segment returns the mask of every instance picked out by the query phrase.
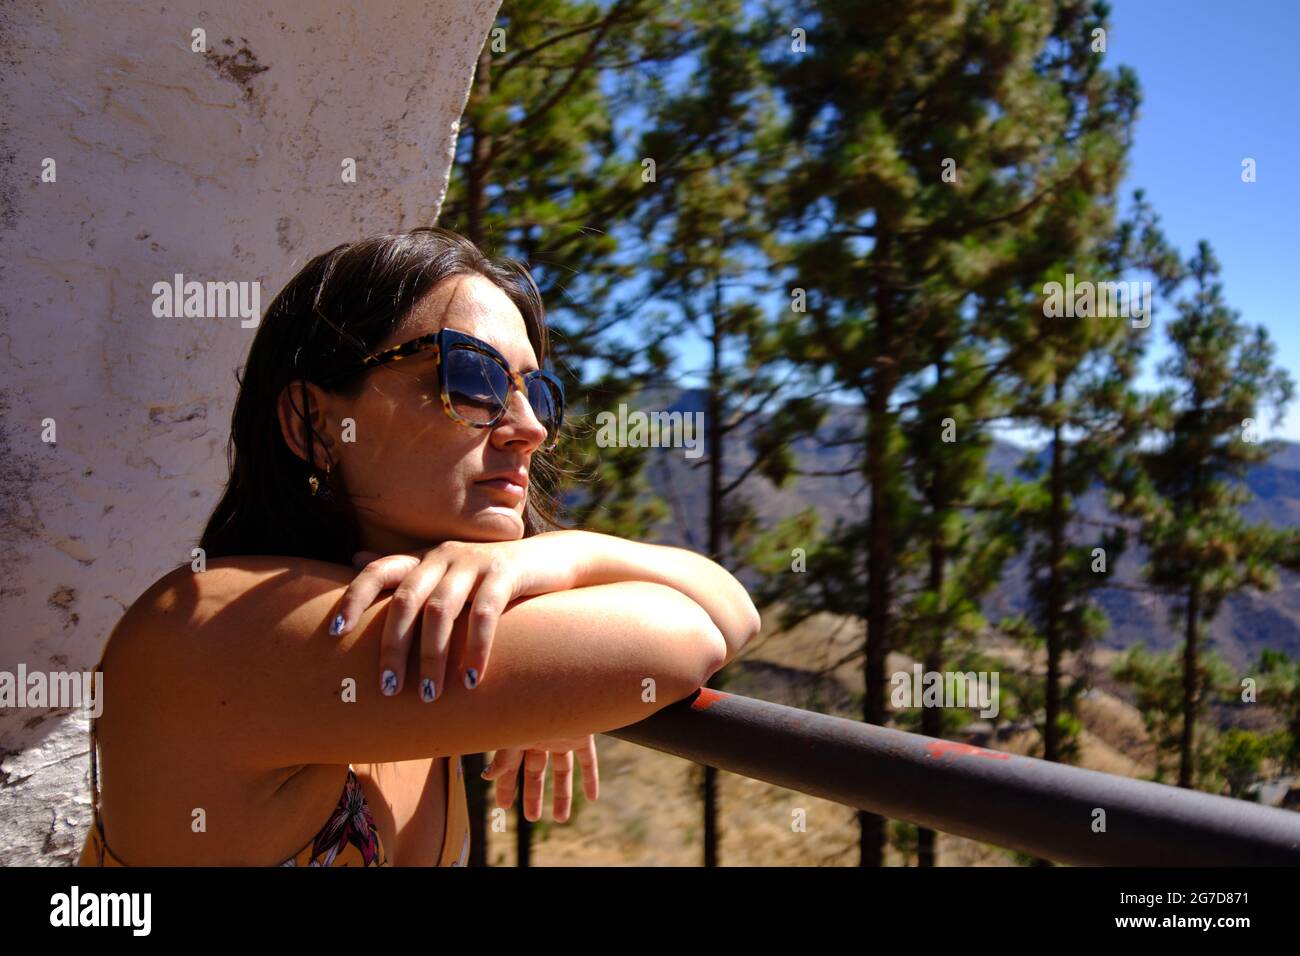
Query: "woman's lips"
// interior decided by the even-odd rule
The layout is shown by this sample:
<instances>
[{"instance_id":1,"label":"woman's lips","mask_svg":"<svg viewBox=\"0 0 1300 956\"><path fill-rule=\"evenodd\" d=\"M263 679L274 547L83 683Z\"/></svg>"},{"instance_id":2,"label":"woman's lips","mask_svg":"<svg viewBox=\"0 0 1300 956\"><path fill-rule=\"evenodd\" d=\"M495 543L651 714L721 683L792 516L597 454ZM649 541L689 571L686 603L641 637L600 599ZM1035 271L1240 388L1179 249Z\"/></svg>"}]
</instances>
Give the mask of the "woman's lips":
<instances>
[{"instance_id":1,"label":"woman's lips","mask_svg":"<svg viewBox=\"0 0 1300 956\"><path fill-rule=\"evenodd\" d=\"M525 493L525 489L521 486L503 478L498 478L484 481L476 482L482 486L502 491L518 498L522 499Z\"/></svg>"}]
</instances>

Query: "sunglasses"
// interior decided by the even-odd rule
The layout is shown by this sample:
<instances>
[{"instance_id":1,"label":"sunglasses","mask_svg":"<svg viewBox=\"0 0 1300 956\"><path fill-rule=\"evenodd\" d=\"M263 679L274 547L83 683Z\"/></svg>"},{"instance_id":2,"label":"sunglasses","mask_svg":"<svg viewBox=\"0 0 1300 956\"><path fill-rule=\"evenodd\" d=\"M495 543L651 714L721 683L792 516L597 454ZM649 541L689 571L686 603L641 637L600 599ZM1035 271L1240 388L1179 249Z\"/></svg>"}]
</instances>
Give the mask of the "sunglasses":
<instances>
[{"instance_id":1,"label":"sunglasses","mask_svg":"<svg viewBox=\"0 0 1300 956\"><path fill-rule=\"evenodd\" d=\"M475 428L491 428L504 417L512 389L516 388L524 394L547 433L543 450L556 448L565 408L564 386L554 374L541 369L520 373L513 371L502 354L490 344L458 330L444 328L366 357L350 375L427 351L434 352L443 409L453 421Z\"/></svg>"}]
</instances>

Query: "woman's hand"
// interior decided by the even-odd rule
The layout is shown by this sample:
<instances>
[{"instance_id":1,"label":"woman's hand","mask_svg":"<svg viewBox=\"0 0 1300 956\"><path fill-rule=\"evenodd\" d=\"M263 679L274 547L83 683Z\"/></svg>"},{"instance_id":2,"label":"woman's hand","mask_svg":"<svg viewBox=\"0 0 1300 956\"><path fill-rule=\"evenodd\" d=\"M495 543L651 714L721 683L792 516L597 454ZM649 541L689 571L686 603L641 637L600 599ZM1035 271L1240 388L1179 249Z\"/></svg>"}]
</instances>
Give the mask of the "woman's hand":
<instances>
[{"instance_id":1,"label":"woman's hand","mask_svg":"<svg viewBox=\"0 0 1300 956\"><path fill-rule=\"evenodd\" d=\"M447 541L420 554L402 553L381 557L371 552L358 552L352 563L362 571L346 590L339 611L344 626L330 630L337 635L346 632L383 589L397 588L386 617L381 647L381 691L387 695L399 694L405 677L411 640L418 628L420 636L420 694L427 703L437 698L444 687L452 627L469 600L472 604L464 660L466 686L472 689L484 678L497 622L508 603L518 597L570 589L578 578L580 555L573 538L564 539L560 532L511 541L491 542Z\"/></svg>"},{"instance_id":2,"label":"woman's hand","mask_svg":"<svg viewBox=\"0 0 1300 956\"><path fill-rule=\"evenodd\" d=\"M556 822L566 822L569 817L572 800L573 751L577 751L583 769L584 795L590 802L598 799L598 771L594 735L580 737L540 741L523 748L505 748L497 750L492 761L482 774L484 779L496 781L496 805L507 810L513 803L520 761L524 766L524 794L523 803L525 819L535 822L541 818L545 773L550 753L556 756L553 774L553 817Z\"/></svg>"}]
</instances>

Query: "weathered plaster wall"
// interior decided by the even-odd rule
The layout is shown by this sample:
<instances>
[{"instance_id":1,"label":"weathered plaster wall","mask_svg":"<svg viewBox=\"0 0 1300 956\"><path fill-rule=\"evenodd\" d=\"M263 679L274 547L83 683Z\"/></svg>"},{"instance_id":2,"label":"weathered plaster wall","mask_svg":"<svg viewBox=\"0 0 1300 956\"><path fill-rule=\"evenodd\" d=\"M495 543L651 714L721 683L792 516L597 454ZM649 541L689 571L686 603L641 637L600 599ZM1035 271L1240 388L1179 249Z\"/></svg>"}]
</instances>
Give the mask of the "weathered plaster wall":
<instances>
[{"instance_id":1,"label":"weathered plaster wall","mask_svg":"<svg viewBox=\"0 0 1300 956\"><path fill-rule=\"evenodd\" d=\"M499 0L319 0L271 5L245 0L166 0L146 5L115 0L0 2L0 342L6 361L0 399L0 670L90 670L119 615L160 574L186 561L226 478L225 449L238 367L255 333L236 318L154 318L152 285L178 274L201 281L261 281L261 310L306 259L352 237L434 222L444 193L460 114ZM85 711L0 708L0 865L74 863L90 821ZM356 158L357 183L341 182L341 162ZM192 52L193 29L204 28L208 52ZM40 181L45 158L55 160L56 182ZM42 441L44 419L54 419L56 443Z\"/></svg>"}]
</instances>

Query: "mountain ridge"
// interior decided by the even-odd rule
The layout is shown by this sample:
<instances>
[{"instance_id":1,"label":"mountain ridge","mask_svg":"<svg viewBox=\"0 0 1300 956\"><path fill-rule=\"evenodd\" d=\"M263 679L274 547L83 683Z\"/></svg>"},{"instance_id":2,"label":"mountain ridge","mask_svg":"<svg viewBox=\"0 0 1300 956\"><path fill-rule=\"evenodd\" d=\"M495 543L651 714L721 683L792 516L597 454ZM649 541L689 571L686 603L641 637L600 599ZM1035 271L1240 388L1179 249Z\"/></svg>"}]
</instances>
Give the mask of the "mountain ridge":
<instances>
[{"instance_id":1,"label":"mountain ridge","mask_svg":"<svg viewBox=\"0 0 1300 956\"><path fill-rule=\"evenodd\" d=\"M1209 629L1208 643L1233 669L1246 670L1266 647L1300 658L1300 575L1282 570L1277 590L1262 593L1244 592L1229 599ZM1116 586L1099 589L1094 598L1111 623L1098 643L1119 652L1140 643L1155 651L1170 651L1182 641L1181 632L1170 624L1171 598L1141 590L1140 568L1145 558L1135 544L1110 569ZM671 514L653 530L652 539L666 544L707 551L707 458L685 459L685 448L650 448L646 472L652 492L668 501ZM738 490L768 520L777 520L812 505L825 532L838 520L863 520L867 506L867 484L859 472L844 475L796 475L785 489L777 489L755 472ZM1300 524L1300 445L1284 442L1268 461L1251 468L1245 480L1254 497L1242 510L1248 519L1285 527ZM857 448L825 444L831 436L862 434L862 414L854 406L834 405L817 437L793 444L798 469L805 472L837 472L852 468ZM991 624L1000 616L1021 613L1028 608L1027 562L1023 553L1010 561L1000 583L983 603ZM702 389L645 389L629 407L647 411L703 412L706 394ZM722 471L724 482L735 478L751 460L747 441L754 428L748 423L727 435ZM997 440L990 451L989 468L993 472L1010 475L1032 450ZM1110 514L1099 492L1091 491L1080 500L1080 511L1087 519L1106 519ZM752 589L759 581L751 569L741 569L736 576Z\"/></svg>"}]
</instances>

